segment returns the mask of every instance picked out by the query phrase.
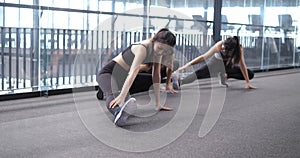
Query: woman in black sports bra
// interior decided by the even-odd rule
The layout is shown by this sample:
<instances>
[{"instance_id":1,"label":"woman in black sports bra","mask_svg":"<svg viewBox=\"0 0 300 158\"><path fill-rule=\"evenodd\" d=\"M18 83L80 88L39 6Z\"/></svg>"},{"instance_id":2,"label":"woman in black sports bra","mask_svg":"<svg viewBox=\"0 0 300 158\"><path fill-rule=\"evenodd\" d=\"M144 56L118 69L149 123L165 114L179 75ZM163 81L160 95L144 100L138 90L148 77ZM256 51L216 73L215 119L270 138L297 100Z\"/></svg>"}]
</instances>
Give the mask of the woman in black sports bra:
<instances>
[{"instance_id":1,"label":"woman in black sports bra","mask_svg":"<svg viewBox=\"0 0 300 158\"><path fill-rule=\"evenodd\" d=\"M220 79L220 84L228 86L226 82L225 83L225 78L233 78L241 80L245 80L246 82L245 88L251 89L256 88L250 84L250 80L254 77L254 73L246 67L243 48L241 45L237 36L227 38L225 41L220 41L218 42L204 54L194 59L178 69L178 71L183 71L187 70L191 66L197 64L209 58L210 58L207 63L203 65L197 70L193 73L180 80L180 85L190 83L198 79L213 77L219 75ZM236 65L239 64L239 66Z\"/></svg>"},{"instance_id":2,"label":"woman in black sports bra","mask_svg":"<svg viewBox=\"0 0 300 158\"><path fill-rule=\"evenodd\" d=\"M115 115L114 123L118 126L122 126L125 124L130 112L126 112L130 107L134 106L135 99L131 98L127 99L128 93L132 90L140 91L139 90L140 87L148 87L144 85L150 84L147 86L149 87L153 85L155 98L155 110L173 110L160 104L160 86L161 78L160 74L162 57L168 56L171 57L173 56L173 48L176 43L176 38L174 34L167 29L163 28L156 33L152 38L148 39L137 44L132 44L121 53L114 58L106 65L102 68L97 78L99 85L106 97L106 105L108 109L111 113ZM140 64L148 64L151 63L153 71L152 75L146 74L148 76L138 75L140 68Z\"/></svg>"}]
</instances>

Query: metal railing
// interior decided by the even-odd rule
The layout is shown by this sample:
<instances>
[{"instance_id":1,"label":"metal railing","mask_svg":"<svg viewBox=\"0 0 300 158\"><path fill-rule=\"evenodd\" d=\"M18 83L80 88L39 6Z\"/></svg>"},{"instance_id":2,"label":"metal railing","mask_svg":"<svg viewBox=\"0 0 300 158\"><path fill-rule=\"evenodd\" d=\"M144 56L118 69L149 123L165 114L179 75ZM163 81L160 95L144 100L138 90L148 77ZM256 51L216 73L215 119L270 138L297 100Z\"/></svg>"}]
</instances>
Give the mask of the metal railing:
<instances>
[{"instance_id":1,"label":"metal railing","mask_svg":"<svg viewBox=\"0 0 300 158\"><path fill-rule=\"evenodd\" d=\"M49 29L18 28L14 28L0 27L1 36L0 49L1 53L0 78L1 84L0 88L1 94L24 92L45 91L52 89L60 89L96 85L96 73L103 65L131 43L143 40L142 32L112 31L86 30ZM177 44L176 48L180 54L177 53L176 57L182 64L187 60L192 59L199 55L202 49L212 43L208 42L199 42L205 39L209 41L206 35L200 34L189 34L177 33ZM38 32L38 36L34 35ZM184 61L183 57L187 58Z\"/></svg>"},{"instance_id":2,"label":"metal railing","mask_svg":"<svg viewBox=\"0 0 300 158\"><path fill-rule=\"evenodd\" d=\"M12 93L26 92L47 91L53 89L61 89L78 87L93 86L97 85L96 80L96 74L104 64L115 56L131 43L143 40L143 35L141 31L115 31L93 30L48 29L20 28L1 27L0 30L0 62L0 95ZM239 35L241 43L244 47L246 64L250 69L257 70L265 70L290 66L299 66L299 53L296 49L295 43L297 38L279 34L269 34L267 29L262 32L250 32L245 29L239 30L225 30L221 32L223 39L233 35ZM177 40L176 49L178 53L175 54L181 65L205 52L213 44L212 37L208 30L206 33L199 31L191 33L181 32L176 34ZM150 38L154 33L149 33Z\"/></svg>"}]
</instances>

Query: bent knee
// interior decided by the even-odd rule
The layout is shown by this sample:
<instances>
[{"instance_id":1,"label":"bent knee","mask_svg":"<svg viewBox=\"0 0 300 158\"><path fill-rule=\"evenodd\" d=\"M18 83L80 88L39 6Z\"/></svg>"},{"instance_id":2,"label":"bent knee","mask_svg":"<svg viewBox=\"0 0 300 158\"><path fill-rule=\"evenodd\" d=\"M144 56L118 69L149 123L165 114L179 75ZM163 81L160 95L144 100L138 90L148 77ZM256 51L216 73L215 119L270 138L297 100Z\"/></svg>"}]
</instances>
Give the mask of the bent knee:
<instances>
[{"instance_id":1,"label":"bent knee","mask_svg":"<svg viewBox=\"0 0 300 158\"><path fill-rule=\"evenodd\" d=\"M249 80L253 79L254 77L254 72L252 71L248 71Z\"/></svg>"}]
</instances>

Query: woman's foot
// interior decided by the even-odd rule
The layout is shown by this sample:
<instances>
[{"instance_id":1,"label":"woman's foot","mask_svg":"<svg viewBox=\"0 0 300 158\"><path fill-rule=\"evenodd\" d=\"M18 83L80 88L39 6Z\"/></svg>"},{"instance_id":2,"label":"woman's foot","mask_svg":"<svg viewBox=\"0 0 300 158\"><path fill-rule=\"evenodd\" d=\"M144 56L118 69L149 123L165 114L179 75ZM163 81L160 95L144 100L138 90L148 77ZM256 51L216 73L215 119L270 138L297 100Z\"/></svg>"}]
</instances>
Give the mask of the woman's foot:
<instances>
[{"instance_id":1,"label":"woman's foot","mask_svg":"<svg viewBox=\"0 0 300 158\"><path fill-rule=\"evenodd\" d=\"M172 85L175 90L179 90L180 88L180 83L179 76L178 72L174 72L172 75Z\"/></svg>"},{"instance_id":2,"label":"woman's foot","mask_svg":"<svg viewBox=\"0 0 300 158\"><path fill-rule=\"evenodd\" d=\"M123 105L118 107L116 110L115 114L113 115L115 115L115 119L114 121L115 125L120 127L125 125L129 116L131 115L129 114L133 114L134 110L136 109L135 107L136 99L134 98L129 98Z\"/></svg>"},{"instance_id":3,"label":"woman's foot","mask_svg":"<svg viewBox=\"0 0 300 158\"><path fill-rule=\"evenodd\" d=\"M172 111L173 109L168 107L162 106L154 108L158 111Z\"/></svg>"},{"instance_id":4,"label":"woman's foot","mask_svg":"<svg viewBox=\"0 0 300 158\"><path fill-rule=\"evenodd\" d=\"M228 87L228 84L226 83L227 77L226 73L223 73L219 72L218 75L219 80L219 84L222 86Z\"/></svg>"}]
</instances>

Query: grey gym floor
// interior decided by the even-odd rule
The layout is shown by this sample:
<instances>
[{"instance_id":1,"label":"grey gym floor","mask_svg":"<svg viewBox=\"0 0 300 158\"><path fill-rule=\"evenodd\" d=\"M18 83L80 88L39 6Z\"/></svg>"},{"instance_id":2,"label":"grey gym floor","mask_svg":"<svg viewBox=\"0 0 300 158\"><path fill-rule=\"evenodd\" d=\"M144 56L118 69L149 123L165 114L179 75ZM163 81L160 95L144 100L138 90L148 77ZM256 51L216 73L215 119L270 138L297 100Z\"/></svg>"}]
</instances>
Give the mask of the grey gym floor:
<instances>
[{"instance_id":1,"label":"grey gym floor","mask_svg":"<svg viewBox=\"0 0 300 158\"><path fill-rule=\"evenodd\" d=\"M268 72L257 73L251 83L258 88L254 90L248 90L244 88L245 82L231 79L228 80L229 86L225 91L224 105L217 121L209 133L202 137L198 136L200 127L212 98L211 93L212 89L222 90L218 84L207 79L184 86L178 94L163 94L166 99L166 104L175 109L171 111L162 111L147 117L133 117L128 119L128 125L123 128L115 127L110 120L96 120L99 115L112 119L111 115L106 111L101 113L96 110L104 106L104 101L98 101L95 96L96 91L80 92L62 95L7 101L0 102L0 158L29 157L51 157L55 158L66 157L78 158L85 157L111 158L124 157L136 158L143 157L161 157L196 158L200 157L207 158L250 158L296 158L300 157L300 69L290 69ZM123 151L116 147L111 147L97 137L92 129L101 129L102 125L107 123L117 130L126 130L136 132L146 132L164 127L175 116L179 106L188 108L195 105L199 106L191 123L185 131L174 141L161 148L152 151L140 152ZM145 93L136 96L139 104L147 104L151 98ZM180 100L183 95L194 95L199 93L198 97L185 101ZM181 119L185 121L192 113L184 113ZM94 121L93 127L86 124L83 119ZM88 115L81 115L81 110L88 111ZM128 146L135 145L125 142L119 142ZM151 112L152 108L145 108L145 111ZM131 139L135 139L133 135Z\"/></svg>"}]
</instances>

